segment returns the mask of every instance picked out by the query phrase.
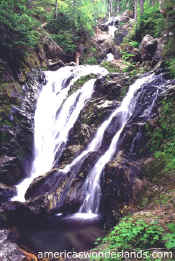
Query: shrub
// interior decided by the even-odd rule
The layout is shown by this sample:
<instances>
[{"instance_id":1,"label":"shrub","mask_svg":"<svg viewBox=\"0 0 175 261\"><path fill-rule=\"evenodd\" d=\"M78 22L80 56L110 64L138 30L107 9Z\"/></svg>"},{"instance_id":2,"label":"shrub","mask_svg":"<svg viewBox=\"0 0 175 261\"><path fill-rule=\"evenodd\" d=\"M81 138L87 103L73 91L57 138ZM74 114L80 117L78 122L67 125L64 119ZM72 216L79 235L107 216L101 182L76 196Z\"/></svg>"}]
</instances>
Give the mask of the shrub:
<instances>
[{"instance_id":1,"label":"shrub","mask_svg":"<svg viewBox=\"0 0 175 261\"><path fill-rule=\"evenodd\" d=\"M0 29L1 33L0 50L0 54L2 59L8 61L14 71L17 66L18 68L19 61L21 61L25 55L27 48L32 48L37 44L39 37L36 29L39 24L37 21L30 16L30 10L26 6L26 1L24 0L15 1L15 0L0 1Z\"/></svg>"},{"instance_id":2,"label":"shrub","mask_svg":"<svg viewBox=\"0 0 175 261\"><path fill-rule=\"evenodd\" d=\"M175 245L175 224L171 223L167 224L166 230L155 220L147 222L141 219L135 219L130 217L126 217L121 220L119 224L114 227L110 234L105 237L101 242L106 247L105 252L114 251L119 254L114 258L119 261L123 260L120 253L132 253L134 254L140 251L144 254L144 260L150 261L152 260L151 255L151 251L157 248L160 250L161 248L165 250L166 248L170 250L174 249ZM115 259L108 257L103 259L105 261L111 261ZM159 258L153 260L159 261ZM99 238L97 242L99 244ZM167 232L168 229L168 234ZM134 257L133 258L135 261Z\"/></svg>"}]
</instances>

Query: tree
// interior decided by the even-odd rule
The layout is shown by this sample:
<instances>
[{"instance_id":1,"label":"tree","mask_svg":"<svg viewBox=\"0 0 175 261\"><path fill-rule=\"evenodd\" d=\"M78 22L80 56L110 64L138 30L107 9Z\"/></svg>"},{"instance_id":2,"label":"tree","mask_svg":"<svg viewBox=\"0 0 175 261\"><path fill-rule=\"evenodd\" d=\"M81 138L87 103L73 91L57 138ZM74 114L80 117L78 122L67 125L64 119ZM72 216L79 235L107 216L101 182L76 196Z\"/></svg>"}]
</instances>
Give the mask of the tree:
<instances>
[{"instance_id":1,"label":"tree","mask_svg":"<svg viewBox=\"0 0 175 261\"><path fill-rule=\"evenodd\" d=\"M138 4L138 0L134 0L134 18L137 22L137 10Z\"/></svg>"},{"instance_id":2,"label":"tree","mask_svg":"<svg viewBox=\"0 0 175 261\"><path fill-rule=\"evenodd\" d=\"M140 0L140 15L143 15L144 11L144 0Z\"/></svg>"},{"instance_id":3,"label":"tree","mask_svg":"<svg viewBox=\"0 0 175 261\"><path fill-rule=\"evenodd\" d=\"M55 0L55 17L57 20L58 10L58 0Z\"/></svg>"}]
</instances>

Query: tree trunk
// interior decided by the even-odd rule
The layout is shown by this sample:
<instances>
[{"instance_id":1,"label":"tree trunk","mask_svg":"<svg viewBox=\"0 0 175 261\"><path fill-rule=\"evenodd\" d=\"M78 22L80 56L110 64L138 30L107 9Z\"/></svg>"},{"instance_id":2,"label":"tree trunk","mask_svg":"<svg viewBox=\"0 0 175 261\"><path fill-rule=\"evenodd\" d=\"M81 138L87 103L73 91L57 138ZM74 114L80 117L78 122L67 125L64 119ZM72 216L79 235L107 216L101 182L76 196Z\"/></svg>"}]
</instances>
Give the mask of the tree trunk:
<instances>
[{"instance_id":1,"label":"tree trunk","mask_svg":"<svg viewBox=\"0 0 175 261\"><path fill-rule=\"evenodd\" d=\"M140 0L140 15L143 15L144 11L144 0Z\"/></svg>"},{"instance_id":2,"label":"tree trunk","mask_svg":"<svg viewBox=\"0 0 175 261\"><path fill-rule=\"evenodd\" d=\"M112 0L108 0L108 17L110 18L112 14Z\"/></svg>"},{"instance_id":3,"label":"tree trunk","mask_svg":"<svg viewBox=\"0 0 175 261\"><path fill-rule=\"evenodd\" d=\"M135 0L134 5L134 18L137 22L137 1L139 0Z\"/></svg>"},{"instance_id":4,"label":"tree trunk","mask_svg":"<svg viewBox=\"0 0 175 261\"><path fill-rule=\"evenodd\" d=\"M57 20L58 12L58 0L56 0L55 3L55 17Z\"/></svg>"},{"instance_id":5,"label":"tree trunk","mask_svg":"<svg viewBox=\"0 0 175 261\"><path fill-rule=\"evenodd\" d=\"M115 7L115 14L119 14L120 12L120 0L116 0Z\"/></svg>"}]
</instances>

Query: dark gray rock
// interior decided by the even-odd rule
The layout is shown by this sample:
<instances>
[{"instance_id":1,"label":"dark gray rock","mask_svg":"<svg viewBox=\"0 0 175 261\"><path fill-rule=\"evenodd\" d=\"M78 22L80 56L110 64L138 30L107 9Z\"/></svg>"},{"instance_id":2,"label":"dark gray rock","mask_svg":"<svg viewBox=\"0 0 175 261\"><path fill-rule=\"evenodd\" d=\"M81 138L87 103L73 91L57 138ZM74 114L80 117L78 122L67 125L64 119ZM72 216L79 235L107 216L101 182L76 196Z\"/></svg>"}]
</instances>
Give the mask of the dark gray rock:
<instances>
[{"instance_id":1,"label":"dark gray rock","mask_svg":"<svg viewBox=\"0 0 175 261\"><path fill-rule=\"evenodd\" d=\"M5 100L7 104L8 111L6 112L6 108L4 104L4 111L0 115L1 119L0 134L0 141L1 145L0 152L0 182L10 186L18 183L30 170L30 166L32 157L33 137L33 121L36 102L41 84L45 82L45 77L43 73L39 70L32 70L27 76L27 82L21 89L17 96L16 100Z\"/></svg>"},{"instance_id":2,"label":"dark gray rock","mask_svg":"<svg viewBox=\"0 0 175 261\"><path fill-rule=\"evenodd\" d=\"M126 37L128 33L128 31L124 29L119 29L121 30L116 30L115 32L115 36L114 41L116 45L120 45L122 42L125 36Z\"/></svg>"},{"instance_id":3,"label":"dark gray rock","mask_svg":"<svg viewBox=\"0 0 175 261\"><path fill-rule=\"evenodd\" d=\"M141 57L143 61L146 60L152 60L153 56L154 56L157 49L157 44L158 46L157 39L155 39L150 35L145 35L144 38L143 38L139 48L140 49Z\"/></svg>"},{"instance_id":4,"label":"dark gray rock","mask_svg":"<svg viewBox=\"0 0 175 261\"><path fill-rule=\"evenodd\" d=\"M7 200L16 195L16 189L14 187L10 187L6 185L0 183L0 201L3 202Z\"/></svg>"}]
</instances>

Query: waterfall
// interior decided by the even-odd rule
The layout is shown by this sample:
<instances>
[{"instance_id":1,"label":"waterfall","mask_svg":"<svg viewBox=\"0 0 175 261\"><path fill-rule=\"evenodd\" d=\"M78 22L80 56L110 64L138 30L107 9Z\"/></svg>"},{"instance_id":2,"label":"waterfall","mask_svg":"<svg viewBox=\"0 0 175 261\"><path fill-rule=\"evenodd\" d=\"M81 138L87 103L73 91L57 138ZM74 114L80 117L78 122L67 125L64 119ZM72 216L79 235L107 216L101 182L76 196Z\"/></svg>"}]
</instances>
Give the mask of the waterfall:
<instances>
[{"instance_id":1,"label":"waterfall","mask_svg":"<svg viewBox=\"0 0 175 261\"><path fill-rule=\"evenodd\" d=\"M95 79L89 80L80 88L69 95L72 85L79 77L93 73L101 75L105 75L109 72L99 66L82 66L72 67L71 66L62 68L56 72L46 72L47 84L41 89L36 108L34 123L35 123L34 134L34 157L31 175L21 182L17 187L18 195L11 200L16 200L23 201L26 191L33 179L48 172L60 158L65 148L69 138L69 134L84 107L92 96L94 91ZM68 192L71 185L71 180L75 178L83 163L91 153L98 152L100 156L94 164L93 163L84 183L82 189L84 199L77 214L87 213L89 215L98 214L100 205L101 193L100 180L101 182L101 176L106 165L115 155L119 148L120 142L120 138L125 128L130 121L134 122L140 119L145 121L149 118L153 110L160 91L161 91L159 76L150 74L138 79L131 85L120 106L113 110L109 116L99 127L93 138L84 150L59 172L63 175L69 175L70 181L66 186L63 196ZM107 146L104 149L105 139L109 132L109 137ZM112 133L110 130L112 127Z\"/></svg>"},{"instance_id":2,"label":"waterfall","mask_svg":"<svg viewBox=\"0 0 175 261\"><path fill-rule=\"evenodd\" d=\"M109 62L113 61L114 59L114 55L112 53L108 53L106 56L106 61Z\"/></svg>"},{"instance_id":3,"label":"waterfall","mask_svg":"<svg viewBox=\"0 0 175 261\"><path fill-rule=\"evenodd\" d=\"M108 73L106 69L96 65L92 66L87 65L85 66L75 66L77 67L70 66L64 67L55 72L51 71L45 72L47 80L47 84L41 89L37 103L34 120L34 157L30 176L25 179L19 184L17 186L17 195L12 200L24 201L24 198L26 190L29 186L33 179L48 172L54 166L55 157L56 155L58 161L62 154L67 143L70 130L72 129L81 111L93 94L95 80L90 80L81 88L68 97L72 84L80 78L80 77L92 74L103 76Z\"/></svg>"},{"instance_id":4,"label":"waterfall","mask_svg":"<svg viewBox=\"0 0 175 261\"><path fill-rule=\"evenodd\" d=\"M100 199L101 192L100 181L101 175L103 170L105 166L113 157L117 150L121 134L128 122L131 118L135 112L137 103L141 95L143 94L142 91L138 92L139 89L144 88L145 82L148 86L150 82L152 82L155 76L152 74L137 80L133 85L131 85L127 94L123 100L119 108L116 109L109 118L105 127L107 127L112 119L117 115L119 116L119 128L112 139L111 143L106 151L98 160L88 175L86 180L84 184L84 190L86 195L84 200L79 210L80 213L99 213ZM151 105L149 103L141 114L142 118L143 117L150 115L158 95L157 89L155 89L154 92L157 95L152 95ZM104 130L104 123L97 131Z\"/></svg>"}]
</instances>

